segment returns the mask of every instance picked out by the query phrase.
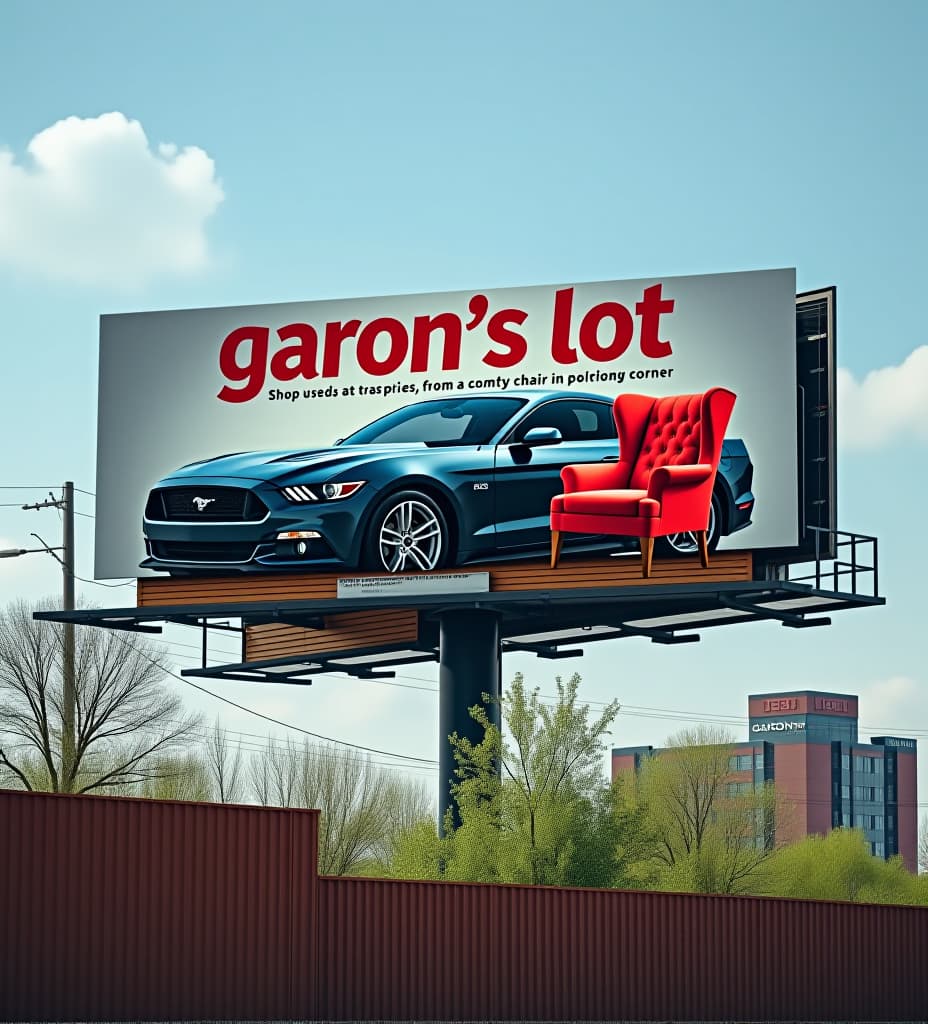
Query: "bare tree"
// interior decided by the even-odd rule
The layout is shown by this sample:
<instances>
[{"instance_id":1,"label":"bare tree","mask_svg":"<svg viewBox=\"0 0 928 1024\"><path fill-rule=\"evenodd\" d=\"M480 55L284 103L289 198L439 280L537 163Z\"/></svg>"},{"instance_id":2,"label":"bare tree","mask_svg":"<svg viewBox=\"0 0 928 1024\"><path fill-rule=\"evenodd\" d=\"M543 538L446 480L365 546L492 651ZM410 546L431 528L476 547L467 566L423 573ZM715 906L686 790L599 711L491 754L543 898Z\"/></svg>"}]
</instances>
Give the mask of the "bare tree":
<instances>
[{"instance_id":1,"label":"bare tree","mask_svg":"<svg viewBox=\"0 0 928 1024\"><path fill-rule=\"evenodd\" d=\"M436 807L433 794L434 787L419 779L412 779L397 775L389 781L387 792L387 824L380 842L375 844L370 857L370 868L373 873L383 876L390 875L400 839L426 823L434 825L436 818Z\"/></svg>"},{"instance_id":2,"label":"bare tree","mask_svg":"<svg viewBox=\"0 0 928 1024\"><path fill-rule=\"evenodd\" d=\"M774 849L775 827L783 825L787 810L772 784L732 783L730 760L735 748L734 736L725 728L702 725L679 733L669 739L667 748L646 763L631 788L644 811L648 827L657 841L654 851L659 887L710 892L742 892Z\"/></svg>"},{"instance_id":3,"label":"bare tree","mask_svg":"<svg viewBox=\"0 0 928 1024\"><path fill-rule=\"evenodd\" d=\"M922 819L919 836L917 857L919 869L923 872L928 873L928 813Z\"/></svg>"},{"instance_id":4,"label":"bare tree","mask_svg":"<svg viewBox=\"0 0 928 1024\"><path fill-rule=\"evenodd\" d=\"M208 762L194 752L175 757L159 759L157 777L150 777L140 784L127 788L126 795L143 797L150 799L207 802L214 802L214 785Z\"/></svg>"},{"instance_id":5,"label":"bare tree","mask_svg":"<svg viewBox=\"0 0 928 1024\"><path fill-rule=\"evenodd\" d=\"M242 750L240 742L233 747L226 730L222 729L217 721L206 742L206 765L211 784L211 797L220 803L237 803L243 801L245 793L245 782Z\"/></svg>"},{"instance_id":6,"label":"bare tree","mask_svg":"<svg viewBox=\"0 0 928 1024\"><path fill-rule=\"evenodd\" d=\"M74 690L75 750L72 764L65 765L62 756L62 628L57 624L32 619L33 611L52 602L33 605L18 600L0 612L0 766L8 782L23 789L78 793L142 783L162 776L166 758L178 751L199 723L197 718L183 715L180 698L163 687L165 664L162 650L136 634L83 626L75 629Z\"/></svg>"},{"instance_id":7,"label":"bare tree","mask_svg":"<svg viewBox=\"0 0 928 1024\"><path fill-rule=\"evenodd\" d=\"M282 746L272 737L268 737L266 748L252 756L249 763L249 770L252 793L257 802L264 806L275 806L286 807L301 806L296 789L298 773L293 754L295 748L298 753L301 748L292 746L289 742Z\"/></svg>"},{"instance_id":8,"label":"bare tree","mask_svg":"<svg viewBox=\"0 0 928 1024\"><path fill-rule=\"evenodd\" d=\"M396 834L417 818L424 807L432 810L422 787L406 784L376 767L369 758L349 749L332 745L298 744L291 741L281 744L269 740L267 750L252 757L250 769L253 796L262 804L320 809L319 869L322 874L345 875L365 865L386 863Z\"/></svg>"}]
</instances>

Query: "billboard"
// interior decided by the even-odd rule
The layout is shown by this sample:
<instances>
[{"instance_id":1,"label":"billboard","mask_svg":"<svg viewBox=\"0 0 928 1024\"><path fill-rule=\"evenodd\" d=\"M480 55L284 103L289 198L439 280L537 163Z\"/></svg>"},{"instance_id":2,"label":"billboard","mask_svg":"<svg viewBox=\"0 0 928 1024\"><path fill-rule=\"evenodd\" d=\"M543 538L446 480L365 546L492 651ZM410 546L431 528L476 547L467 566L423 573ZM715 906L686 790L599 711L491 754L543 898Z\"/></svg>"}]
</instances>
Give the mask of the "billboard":
<instances>
[{"instance_id":1,"label":"billboard","mask_svg":"<svg viewBox=\"0 0 928 1024\"><path fill-rule=\"evenodd\" d=\"M710 549L794 548L798 541L795 271L783 270L109 315L101 317L95 575L100 579L168 572L178 575L294 570L433 571L507 557L544 555L550 547L553 497L564 492L563 467L590 464L564 510L564 553L634 551L649 530L667 555L697 550L688 504L701 487ZM618 395L646 395L624 419L636 440L620 455L612 403ZM726 414L721 447L713 454L706 395ZM678 467L712 457L699 480Z\"/></svg>"}]
</instances>

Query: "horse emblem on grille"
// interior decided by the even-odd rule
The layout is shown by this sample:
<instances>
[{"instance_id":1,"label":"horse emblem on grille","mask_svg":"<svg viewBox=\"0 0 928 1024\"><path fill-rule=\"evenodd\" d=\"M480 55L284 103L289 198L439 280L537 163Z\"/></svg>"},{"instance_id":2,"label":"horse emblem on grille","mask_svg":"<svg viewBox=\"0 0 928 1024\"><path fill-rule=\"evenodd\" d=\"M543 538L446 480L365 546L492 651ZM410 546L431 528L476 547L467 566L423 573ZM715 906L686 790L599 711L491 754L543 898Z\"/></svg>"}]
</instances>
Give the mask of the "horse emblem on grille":
<instances>
[{"instance_id":1,"label":"horse emblem on grille","mask_svg":"<svg viewBox=\"0 0 928 1024\"><path fill-rule=\"evenodd\" d=\"M192 499L192 503L196 506L198 512L203 512L211 502L212 503L217 499L211 498L204 498L197 496Z\"/></svg>"}]
</instances>

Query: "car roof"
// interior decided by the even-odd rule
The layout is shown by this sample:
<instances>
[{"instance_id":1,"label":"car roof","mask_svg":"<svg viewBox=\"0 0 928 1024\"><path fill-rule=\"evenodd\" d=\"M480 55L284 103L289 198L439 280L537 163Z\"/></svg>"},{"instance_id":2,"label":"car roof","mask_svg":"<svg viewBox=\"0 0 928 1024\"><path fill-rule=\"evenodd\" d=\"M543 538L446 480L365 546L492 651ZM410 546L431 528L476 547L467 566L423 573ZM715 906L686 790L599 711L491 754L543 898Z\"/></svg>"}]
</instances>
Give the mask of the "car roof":
<instances>
[{"instance_id":1,"label":"car roof","mask_svg":"<svg viewBox=\"0 0 928 1024\"><path fill-rule=\"evenodd\" d=\"M546 398L584 398L612 403L614 398L607 395L570 389L517 388L502 390L471 390L446 395L436 394L434 398L449 398L512 397L538 400ZM427 401L432 400L431 397L422 400Z\"/></svg>"}]
</instances>

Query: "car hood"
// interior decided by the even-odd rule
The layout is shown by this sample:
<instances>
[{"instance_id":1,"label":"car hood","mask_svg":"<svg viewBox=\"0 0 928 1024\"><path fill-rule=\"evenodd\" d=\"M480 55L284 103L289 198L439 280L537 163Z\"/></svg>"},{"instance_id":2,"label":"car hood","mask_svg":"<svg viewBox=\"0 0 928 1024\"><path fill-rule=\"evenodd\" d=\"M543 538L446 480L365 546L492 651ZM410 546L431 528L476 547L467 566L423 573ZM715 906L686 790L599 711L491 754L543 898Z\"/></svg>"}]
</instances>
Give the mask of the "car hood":
<instances>
[{"instance_id":1,"label":"car hood","mask_svg":"<svg viewBox=\"0 0 928 1024\"><path fill-rule=\"evenodd\" d=\"M209 477L240 478L252 480L277 480L291 476L303 476L307 470L337 471L378 458L420 454L428 449L425 444L412 444L347 445L343 447L234 453L215 457L189 464L169 475L171 479L200 479Z\"/></svg>"}]
</instances>

